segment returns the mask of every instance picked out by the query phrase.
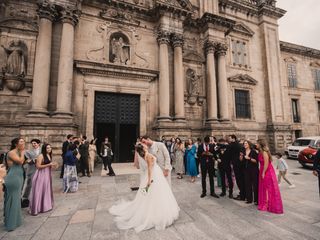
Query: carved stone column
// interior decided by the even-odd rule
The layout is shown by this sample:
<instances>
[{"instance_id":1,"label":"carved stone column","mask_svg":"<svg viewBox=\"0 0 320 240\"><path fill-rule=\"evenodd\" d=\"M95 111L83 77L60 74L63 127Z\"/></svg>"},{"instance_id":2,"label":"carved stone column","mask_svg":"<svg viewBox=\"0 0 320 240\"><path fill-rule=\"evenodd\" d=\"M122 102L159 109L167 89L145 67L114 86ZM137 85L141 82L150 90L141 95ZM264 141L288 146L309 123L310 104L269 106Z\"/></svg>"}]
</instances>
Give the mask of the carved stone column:
<instances>
[{"instance_id":1,"label":"carved stone column","mask_svg":"<svg viewBox=\"0 0 320 240\"><path fill-rule=\"evenodd\" d=\"M29 114L48 114L47 110L49 91L50 70L51 60L51 51L52 29L52 22L57 14L55 9L52 4L47 2L48 1L44 1L38 4L39 26L39 33L37 39L34 74L33 84L32 101L32 106Z\"/></svg>"},{"instance_id":2,"label":"carved stone column","mask_svg":"<svg viewBox=\"0 0 320 240\"><path fill-rule=\"evenodd\" d=\"M170 103L169 99L170 95L169 86L169 63L168 50L168 46L170 42L170 33L164 31L160 31L157 38L159 46L159 72L160 70L159 79L159 113L158 120L167 120L171 119L170 114Z\"/></svg>"},{"instance_id":3,"label":"carved stone column","mask_svg":"<svg viewBox=\"0 0 320 240\"><path fill-rule=\"evenodd\" d=\"M74 28L78 21L79 13L77 10L68 8L66 8L61 11L62 32L59 63L58 74L57 104L57 108L55 114L62 115L71 116L72 114L71 110L72 102L73 69L74 51Z\"/></svg>"},{"instance_id":4,"label":"carved stone column","mask_svg":"<svg viewBox=\"0 0 320 240\"><path fill-rule=\"evenodd\" d=\"M228 101L228 86L227 81L226 66L226 62L225 58L227 49L227 45L220 43L217 46L218 66L218 77L219 85L218 83L219 97L219 103L220 119L224 121L228 121L229 119L229 113L228 108L229 110Z\"/></svg>"},{"instance_id":5,"label":"carved stone column","mask_svg":"<svg viewBox=\"0 0 320 240\"><path fill-rule=\"evenodd\" d=\"M184 75L183 68L183 62L182 49L184 41L183 42L183 37L182 35L178 35L174 34L172 39L174 51L174 97L175 115L175 119L178 120L185 120L184 98L184 83L183 79Z\"/></svg>"},{"instance_id":6,"label":"carved stone column","mask_svg":"<svg viewBox=\"0 0 320 240\"><path fill-rule=\"evenodd\" d=\"M206 42L205 47L207 62L206 61L207 75L207 121L210 122L217 121L217 86L216 82L215 61L214 54L215 50L215 46L214 43L210 42Z\"/></svg>"}]
</instances>

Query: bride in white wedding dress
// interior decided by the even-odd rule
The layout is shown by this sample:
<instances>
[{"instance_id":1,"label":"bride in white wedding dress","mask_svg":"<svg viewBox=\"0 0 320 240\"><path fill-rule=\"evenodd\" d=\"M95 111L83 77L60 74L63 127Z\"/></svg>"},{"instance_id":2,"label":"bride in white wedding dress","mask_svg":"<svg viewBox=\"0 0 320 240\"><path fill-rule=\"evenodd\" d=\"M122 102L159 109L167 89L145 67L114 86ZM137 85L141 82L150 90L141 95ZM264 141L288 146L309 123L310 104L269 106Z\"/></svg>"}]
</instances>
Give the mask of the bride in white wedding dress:
<instances>
[{"instance_id":1,"label":"bride in white wedding dress","mask_svg":"<svg viewBox=\"0 0 320 240\"><path fill-rule=\"evenodd\" d=\"M136 232L138 232L149 229L154 227L158 230L162 230L171 225L179 216L180 209L169 185L163 174L163 172L156 162L156 158L152 154L148 153L147 146L140 143L135 146L139 156L140 176L140 187L133 201L123 201L111 207L108 211L113 215L115 215L115 221L119 229L127 229L134 228Z\"/></svg>"}]
</instances>

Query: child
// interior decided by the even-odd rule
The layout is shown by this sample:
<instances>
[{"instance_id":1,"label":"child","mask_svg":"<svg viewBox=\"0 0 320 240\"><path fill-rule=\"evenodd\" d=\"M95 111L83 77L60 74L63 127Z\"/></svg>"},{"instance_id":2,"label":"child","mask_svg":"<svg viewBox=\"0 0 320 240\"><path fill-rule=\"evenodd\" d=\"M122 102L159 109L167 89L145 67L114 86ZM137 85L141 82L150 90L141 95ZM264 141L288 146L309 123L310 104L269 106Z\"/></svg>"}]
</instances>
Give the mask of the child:
<instances>
[{"instance_id":1,"label":"child","mask_svg":"<svg viewBox=\"0 0 320 240\"><path fill-rule=\"evenodd\" d=\"M288 171L288 166L285 160L282 158L282 154L280 153L276 153L276 156L278 160L277 165L277 169L279 170L278 179L278 184L280 185L281 180L281 176L289 185L289 188L295 188L295 185L290 182L286 177L287 169Z\"/></svg>"}]
</instances>

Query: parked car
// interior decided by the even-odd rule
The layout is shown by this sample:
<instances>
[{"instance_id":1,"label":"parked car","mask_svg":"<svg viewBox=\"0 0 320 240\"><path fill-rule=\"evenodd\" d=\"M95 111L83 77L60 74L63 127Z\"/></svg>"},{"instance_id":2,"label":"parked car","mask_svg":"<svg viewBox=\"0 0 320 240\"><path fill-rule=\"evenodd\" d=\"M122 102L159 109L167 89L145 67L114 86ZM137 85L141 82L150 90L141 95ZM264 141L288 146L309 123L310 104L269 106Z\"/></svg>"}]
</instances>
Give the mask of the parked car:
<instances>
[{"instance_id":1,"label":"parked car","mask_svg":"<svg viewBox=\"0 0 320 240\"><path fill-rule=\"evenodd\" d=\"M300 164L304 167L306 167L308 165L313 165L314 156L318 150L316 146L310 146L299 152L298 156L298 160Z\"/></svg>"},{"instance_id":2,"label":"parked car","mask_svg":"<svg viewBox=\"0 0 320 240\"><path fill-rule=\"evenodd\" d=\"M314 137L302 137L295 140L292 145L287 148L286 154L288 157L289 158L298 159L298 156L299 152L303 150L309 146L316 146L319 141L320 143L320 136L316 136Z\"/></svg>"}]
</instances>

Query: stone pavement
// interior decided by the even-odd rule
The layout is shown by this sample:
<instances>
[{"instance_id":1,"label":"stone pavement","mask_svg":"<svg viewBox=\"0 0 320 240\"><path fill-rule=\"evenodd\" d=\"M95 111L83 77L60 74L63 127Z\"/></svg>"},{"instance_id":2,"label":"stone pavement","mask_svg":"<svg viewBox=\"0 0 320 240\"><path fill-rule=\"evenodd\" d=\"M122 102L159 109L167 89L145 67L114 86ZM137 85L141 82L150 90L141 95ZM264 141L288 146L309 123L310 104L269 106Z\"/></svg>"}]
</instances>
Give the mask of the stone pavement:
<instances>
[{"instance_id":1,"label":"stone pavement","mask_svg":"<svg viewBox=\"0 0 320 240\"><path fill-rule=\"evenodd\" d=\"M151 230L136 234L133 230L121 231L117 229L111 216L108 212L108 208L116 201L122 198L133 198L135 194L129 188L137 178L137 175L122 175L115 177L100 176L100 169L95 169L96 175L90 178L79 178L82 182L78 192L73 194L61 194L61 182L58 176L59 172L54 172L54 184L55 206L53 211L36 216L28 215L27 210L23 209L24 224L14 231L8 233L4 231L3 225L0 226L0 239L25 240L29 239L36 240L85 240L90 239L94 240L129 239L135 240L168 239L193 240L220 239L237 240L235 239L283 240L290 239L294 240L313 239L320 240L320 201L317 186L317 180L309 169L302 169L296 161L287 160L290 168L288 177L298 186L294 189L289 189L287 184L283 182L281 188L285 211L284 215L276 215L257 211L254 205L249 206L244 203L226 198L215 199L211 197L199 198L201 191L200 178L194 183L190 183L187 177L179 181L174 175L172 181L173 190L181 210L179 219L170 227L163 231ZM2 219L2 202L0 215Z\"/></svg>"}]
</instances>

